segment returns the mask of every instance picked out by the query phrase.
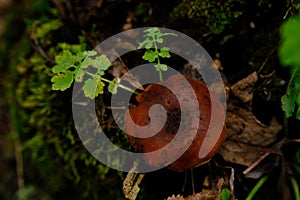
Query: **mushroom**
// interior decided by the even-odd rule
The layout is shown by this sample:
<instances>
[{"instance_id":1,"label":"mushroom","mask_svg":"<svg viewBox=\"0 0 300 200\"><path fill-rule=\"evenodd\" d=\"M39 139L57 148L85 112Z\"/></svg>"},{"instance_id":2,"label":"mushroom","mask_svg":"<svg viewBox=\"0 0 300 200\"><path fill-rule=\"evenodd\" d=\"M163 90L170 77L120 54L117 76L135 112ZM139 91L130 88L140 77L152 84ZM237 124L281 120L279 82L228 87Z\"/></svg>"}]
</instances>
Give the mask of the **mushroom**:
<instances>
[{"instance_id":1,"label":"mushroom","mask_svg":"<svg viewBox=\"0 0 300 200\"><path fill-rule=\"evenodd\" d=\"M125 129L130 141L130 143L136 151L146 153L155 151L162 148L171 142L174 138L181 123L186 123L186 127L194 126L189 120L194 111L189 110L185 113L184 108L180 108L180 103L174 93L169 89L160 84L152 84L148 85L144 91L136 96L137 104L130 107L125 114ZM183 154L176 160L172 163L168 165L168 168L174 171L181 171L196 167L207 162L215 155L225 138L225 122L221 131L221 132L211 127L213 130L208 133L208 129L210 125L212 112L212 103L216 106L218 111L215 115L216 117L212 121L223 123L222 120L225 114L222 106L218 99L213 95L210 95L208 88L203 82L194 79L186 78L186 79L194 91L197 98L200 114L200 120L197 121L196 136L192 138L188 137L189 133L188 132L193 130L188 128L185 133L187 136L186 140L192 140L191 144ZM166 119L164 124L157 134L149 137L144 137L145 132L140 129L138 129L131 123L129 123L131 119L136 125L143 126L149 125L151 118L149 112L150 108L157 104L161 105L166 111ZM178 87L180 91L180 95L184 97L184 101L191 101L191 95L182 85L182 75L174 75L164 81L164 85L174 85ZM158 157L148 157L145 153L145 161L148 165L155 166L160 166L163 164ZM168 150L157 156L172 156L178 149L174 148L172 150ZM202 148L206 148L209 149L205 156L199 157L199 153ZM218 137L213 140L209 139L205 140L209 142L215 141L215 144L210 144L203 142L205 137L213 138L214 137ZM159 127L162 125L156 125ZM177 141L181 142L185 141Z\"/></svg>"}]
</instances>

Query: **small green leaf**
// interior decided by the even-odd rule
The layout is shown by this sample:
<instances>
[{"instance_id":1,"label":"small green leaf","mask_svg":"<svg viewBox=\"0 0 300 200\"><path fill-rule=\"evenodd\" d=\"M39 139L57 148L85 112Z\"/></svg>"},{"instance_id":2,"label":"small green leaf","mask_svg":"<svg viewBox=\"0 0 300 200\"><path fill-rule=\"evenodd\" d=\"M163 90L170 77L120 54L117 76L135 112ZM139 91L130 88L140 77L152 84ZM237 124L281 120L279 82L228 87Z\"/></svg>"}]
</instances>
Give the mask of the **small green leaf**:
<instances>
[{"instance_id":1,"label":"small green leaf","mask_svg":"<svg viewBox=\"0 0 300 200\"><path fill-rule=\"evenodd\" d=\"M51 78L51 82L53 82L52 86L52 90L59 90L63 91L70 87L73 81L73 73L69 71L64 72L66 73L61 73L56 75Z\"/></svg>"},{"instance_id":2,"label":"small green leaf","mask_svg":"<svg viewBox=\"0 0 300 200\"><path fill-rule=\"evenodd\" d=\"M110 62L106 56L105 55L97 56L95 57L97 58L91 58L96 55L97 55L97 52L95 51L85 51L82 53L82 57L86 58L82 61L81 66L79 67L84 69L89 67L90 66L91 66L100 70L105 70L111 66Z\"/></svg>"},{"instance_id":3,"label":"small green leaf","mask_svg":"<svg viewBox=\"0 0 300 200\"><path fill-rule=\"evenodd\" d=\"M91 57L97 55L97 52L94 50L90 51L84 51L83 54L85 57Z\"/></svg>"},{"instance_id":4,"label":"small green leaf","mask_svg":"<svg viewBox=\"0 0 300 200\"><path fill-rule=\"evenodd\" d=\"M296 65L294 70L296 70L295 75L294 73L293 80L292 79L293 83L293 84L296 90L300 90L300 67L297 66Z\"/></svg>"},{"instance_id":5,"label":"small green leaf","mask_svg":"<svg viewBox=\"0 0 300 200\"><path fill-rule=\"evenodd\" d=\"M153 45L153 41L149 40L148 40L145 46L146 49L151 49L154 44Z\"/></svg>"},{"instance_id":6,"label":"small green leaf","mask_svg":"<svg viewBox=\"0 0 300 200\"><path fill-rule=\"evenodd\" d=\"M160 44L163 43L163 38L159 38L155 41Z\"/></svg>"},{"instance_id":7,"label":"small green leaf","mask_svg":"<svg viewBox=\"0 0 300 200\"><path fill-rule=\"evenodd\" d=\"M83 89L85 96L90 98L93 99L99 95L99 94L103 94L103 87L105 86L103 82L100 81L100 77L99 79L94 79L90 78L86 80L84 84Z\"/></svg>"},{"instance_id":8,"label":"small green leaf","mask_svg":"<svg viewBox=\"0 0 300 200\"><path fill-rule=\"evenodd\" d=\"M75 54L80 53L78 52L82 52L82 48L80 44L73 44L63 43L59 43L58 46L59 47L63 50L68 50L74 53Z\"/></svg>"},{"instance_id":9,"label":"small green leaf","mask_svg":"<svg viewBox=\"0 0 300 200\"><path fill-rule=\"evenodd\" d=\"M170 58L169 48L168 47L164 47L160 49L160 51L159 56L163 58Z\"/></svg>"},{"instance_id":10,"label":"small green leaf","mask_svg":"<svg viewBox=\"0 0 300 200\"><path fill-rule=\"evenodd\" d=\"M54 73L58 73L66 71L69 67L69 66L58 64L56 65L54 65L52 69L53 74Z\"/></svg>"},{"instance_id":11,"label":"small green leaf","mask_svg":"<svg viewBox=\"0 0 300 200\"><path fill-rule=\"evenodd\" d=\"M168 66L165 64L157 64L153 66L155 67L157 71L167 71L168 70Z\"/></svg>"},{"instance_id":12,"label":"small green leaf","mask_svg":"<svg viewBox=\"0 0 300 200\"><path fill-rule=\"evenodd\" d=\"M96 57L94 64L95 67L98 68L98 71L104 71L108 69L111 65L110 60L105 56L107 55L103 55Z\"/></svg>"},{"instance_id":13,"label":"small green leaf","mask_svg":"<svg viewBox=\"0 0 300 200\"><path fill-rule=\"evenodd\" d=\"M152 50L147 50L142 58L145 60L149 61L150 62L154 62L155 60L158 56L158 52L156 52Z\"/></svg>"},{"instance_id":14,"label":"small green leaf","mask_svg":"<svg viewBox=\"0 0 300 200\"><path fill-rule=\"evenodd\" d=\"M291 116L292 116L293 113L295 108L295 102L293 98L291 98L291 96L287 94L285 94L285 95L281 97L282 108L285 113L285 115L287 118Z\"/></svg>"},{"instance_id":15,"label":"small green leaf","mask_svg":"<svg viewBox=\"0 0 300 200\"><path fill-rule=\"evenodd\" d=\"M116 94L117 92L118 85L115 79L113 81L109 82L108 89L109 92L113 94Z\"/></svg>"},{"instance_id":16,"label":"small green leaf","mask_svg":"<svg viewBox=\"0 0 300 200\"><path fill-rule=\"evenodd\" d=\"M87 57L85 52L87 51L81 51L76 53L76 57L75 61L78 63L82 63L85 58Z\"/></svg>"},{"instance_id":17,"label":"small green leaf","mask_svg":"<svg viewBox=\"0 0 300 200\"><path fill-rule=\"evenodd\" d=\"M63 50L67 50L70 49L70 44L66 43L62 42L64 43L59 43L57 46Z\"/></svg>"},{"instance_id":18,"label":"small green leaf","mask_svg":"<svg viewBox=\"0 0 300 200\"><path fill-rule=\"evenodd\" d=\"M279 49L279 55L281 63L285 66L300 66L300 42L299 38L300 32L300 15L298 15L292 17L284 23L281 29L282 42Z\"/></svg>"},{"instance_id":19,"label":"small green leaf","mask_svg":"<svg viewBox=\"0 0 300 200\"><path fill-rule=\"evenodd\" d=\"M168 70L168 66L166 64L162 64L161 63L160 68L162 71L167 71Z\"/></svg>"},{"instance_id":20,"label":"small green leaf","mask_svg":"<svg viewBox=\"0 0 300 200\"><path fill-rule=\"evenodd\" d=\"M229 200L230 198L230 190L228 188L224 188L221 193L221 200Z\"/></svg>"},{"instance_id":21,"label":"small green leaf","mask_svg":"<svg viewBox=\"0 0 300 200\"><path fill-rule=\"evenodd\" d=\"M63 72L70 68L75 67L77 67L74 65L75 59L69 50L64 50L63 52L55 57L55 62L56 60L57 65L55 65L52 69L53 72L56 73Z\"/></svg>"},{"instance_id":22,"label":"small green leaf","mask_svg":"<svg viewBox=\"0 0 300 200\"><path fill-rule=\"evenodd\" d=\"M59 29L63 24L61 21L57 20L50 20L49 22L45 23L40 26L36 28L36 30L35 34L36 38L41 39L43 41L48 34L52 31Z\"/></svg>"},{"instance_id":23,"label":"small green leaf","mask_svg":"<svg viewBox=\"0 0 300 200\"><path fill-rule=\"evenodd\" d=\"M288 85L286 93L281 99L282 103L282 108L285 113L285 116L288 117L292 116L295 111L296 117L298 119L300 119L300 109L299 111L300 103L300 80L298 71L294 71L291 79Z\"/></svg>"},{"instance_id":24,"label":"small green leaf","mask_svg":"<svg viewBox=\"0 0 300 200\"><path fill-rule=\"evenodd\" d=\"M152 48L153 44L153 42L148 38L150 37L146 37L146 38L143 42L139 43L138 49L141 49L144 45L146 49L148 49Z\"/></svg>"},{"instance_id":25,"label":"small green leaf","mask_svg":"<svg viewBox=\"0 0 300 200\"><path fill-rule=\"evenodd\" d=\"M81 68L77 68L79 69L74 73L76 73L75 76L75 81L78 82L82 82L83 78L85 74L83 70Z\"/></svg>"},{"instance_id":26,"label":"small green leaf","mask_svg":"<svg viewBox=\"0 0 300 200\"><path fill-rule=\"evenodd\" d=\"M84 69L85 69L92 65L94 62L90 57L86 57L79 66L79 68Z\"/></svg>"},{"instance_id":27,"label":"small green leaf","mask_svg":"<svg viewBox=\"0 0 300 200\"><path fill-rule=\"evenodd\" d=\"M139 49L143 48L144 45L145 47L146 41L145 39L144 41L140 42L138 47L136 48Z\"/></svg>"},{"instance_id":28,"label":"small green leaf","mask_svg":"<svg viewBox=\"0 0 300 200\"><path fill-rule=\"evenodd\" d=\"M155 27L151 27L153 28L149 28L143 31L145 32L147 36L153 37L159 32L160 32L159 28Z\"/></svg>"},{"instance_id":29,"label":"small green leaf","mask_svg":"<svg viewBox=\"0 0 300 200\"><path fill-rule=\"evenodd\" d=\"M82 46L81 44L72 44L70 47L70 51L76 54L81 53L83 51Z\"/></svg>"},{"instance_id":30,"label":"small green leaf","mask_svg":"<svg viewBox=\"0 0 300 200\"><path fill-rule=\"evenodd\" d=\"M68 50L63 50L62 53L61 53L55 57L55 61L59 64L61 64L74 63L72 62L76 59L74 59L72 53Z\"/></svg>"}]
</instances>

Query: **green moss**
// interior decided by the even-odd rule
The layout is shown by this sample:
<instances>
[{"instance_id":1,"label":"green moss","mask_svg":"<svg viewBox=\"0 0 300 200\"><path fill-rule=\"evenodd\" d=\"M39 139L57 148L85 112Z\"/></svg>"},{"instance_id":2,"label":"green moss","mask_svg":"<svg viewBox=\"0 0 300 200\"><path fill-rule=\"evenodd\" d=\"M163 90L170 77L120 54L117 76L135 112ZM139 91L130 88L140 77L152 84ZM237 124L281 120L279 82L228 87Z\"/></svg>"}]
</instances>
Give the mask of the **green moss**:
<instances>
[{"instance_id":1,"label":"green moss","mask_svg":"<svg viewBox=\"0 0 300 200\"><path fill-rule=\"evenodd\" d=\"M53 14L55 9L50 3L44 5L45 0L38 0L27 10L22 10L23 15L18 16L12 15L7 22L20 24L17 28L7 26L3 36L5 42L1 44L0 54L1 58L1 70L6 73L5 78L6 101L9 103L13 124L22 144L24 161L25 189L33 188L32 192L38 195L38 191L42 191L48 194L54 199L60 199L64 197L85 199L99 199L101 195L109 199L119 199L121 195L120 178L119 174L98 162L85 148L80 140L74 127L71 109L71 89L64 92L56 92L51 89L51 81L54 56L60 53L61 48L58 44L76 47L76 45L66 43L58 34L69 27ZM86 45L84 33L78 38L78 46L83 49ZM43 5L42 10L37 11L38 5ZM112 182L106 182L109 178Z\"/></svg>"},{"instance_id":2,"label":"green moss","mask_svg":"<svg viewBox=\"0 0 300 200\"><path fill-rule=\"evenodd\" d=\"M171 14L172 18L176 19L184 17L197 21L207 27L211 33L215 34L219 34L224 30L226 26L230 24L243 13L236 8L241 2L237 0L216 1L206 0L201 1L189 0L183 0L173 11Z\"/></svg>"}]
</instances>

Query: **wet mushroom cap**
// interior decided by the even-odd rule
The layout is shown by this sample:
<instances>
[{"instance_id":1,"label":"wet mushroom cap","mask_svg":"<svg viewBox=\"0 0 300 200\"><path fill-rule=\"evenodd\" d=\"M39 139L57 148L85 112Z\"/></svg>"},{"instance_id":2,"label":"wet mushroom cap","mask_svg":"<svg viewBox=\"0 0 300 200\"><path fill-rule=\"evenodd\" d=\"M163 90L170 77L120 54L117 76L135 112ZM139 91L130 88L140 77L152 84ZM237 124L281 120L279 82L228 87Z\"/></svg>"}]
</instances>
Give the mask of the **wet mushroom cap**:
<instances>
[{"instance_id":1,"label":"wet mushroom cap","mask_svg":"<svg viewBox=\"0 0 300 200\"><path fill-rule=\"evenodd\" d=\"M181 171L196 167L207 162L215 155L225 138L225 123L222 130L223 131L215 130L213 126L212 127L211 135L207 135L207 131L209 127L212 113L212 102L218 112L215 112L213 121L216 122L224 123L224 110L219 100L209 93L207 86L202 82L197 80L186 78L197 96L198 105L200 110L200 120L198 120L199 124L190 124L192 123L190 119L194 113L188 108L181 108L178 99L170 89L159 84L151 84L141 93L136 96L137 104L129 108L125 114L125 129L133 148L140 152L146 153L158 150L169 144L174 138L178 130L180 123L184 123L186 127L196 127L197 134L194 138L189 137L191 131L195 131L195 129L187 128L185 132L186 136L185 140L193 140L191 144L188 148L178 159L168 166L168 168L174 171ZM162 129L156 134L148 138L142 137L145 133L129 123L128 124L130 116L134 123L140 126L145 126L150 123L149 110L155 103L163 106L167 113L166 121ZM187 103L192 103L190 91L184 88L181 75L174 75L163 82L169 86L176 86L180 92L181 95ZM180 144L174 146L171 150L167 150L156 157L145 155L145 161L149 165L157 167L163 165L160 161L163 156L173 156L179 150ZM199 151L203 148L210 148L211 144L210 145L203 143L205 137L213 138L214 137L218 137L215 143L205 156L199 159Z\"/></svg>"}]
</instances>

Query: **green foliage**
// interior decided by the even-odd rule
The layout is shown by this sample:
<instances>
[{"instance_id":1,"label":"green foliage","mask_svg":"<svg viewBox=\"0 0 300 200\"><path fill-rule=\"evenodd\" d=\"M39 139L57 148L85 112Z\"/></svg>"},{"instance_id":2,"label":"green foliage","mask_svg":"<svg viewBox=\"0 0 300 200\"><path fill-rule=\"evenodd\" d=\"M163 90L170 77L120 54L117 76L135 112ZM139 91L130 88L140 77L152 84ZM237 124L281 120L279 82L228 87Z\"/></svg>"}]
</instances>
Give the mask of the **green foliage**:
<instances>
[{"instance_id":1,"label":"green foliage","mask_svg":"<svg viewBox=\"0 0 300 200\"><path fill-rule=\"evenodd\" d=\"M108 91L113 94L116 94L119 86L126 90L133 92L131 89L119 84L117 79L109 80L104 78L106 70L112 65L106 55L100 55L95 51L87 51L83 49L78 45L70 45L63 43L57 45L63 50L55 56L56 65L53 66L52 71L54 75L51 79L53 90L59 90L63 91L71 87L73 81L80 82L84 81L83 91L86 97L93 99L104 92L105 83L108 83ZM165 47L158 49L157 45L163 43L163 36L171 35L176 36L172 33L161 33L157 27L146 29L145 32L145 40L139 44L139 49L145 45L146 51L142 59L152 62L157 61L155 68L160 74L161 81L162 79L161 71L165 71L168 69L167 65L160 63L160 58L170 58L169 48ZM90 77L84 80L84 76L88 76Z\"/></svg>"},{"instance_id":2,"label":"green foliage","mask_svg":"<svg viewBox=\"0 0 300 200\"><path fill-rule=\"evenodd\" d=\"M289 1L288 4L288 9L284 17L284 19L289 15L287 14L292 14L292 15L296 14L300 12L300 2L298 1Z\"/></svg>"},{"instance_id":3,"label":"green foliage","mask_svg":"<svg viewBox=\"0 0 300 200\"><path fill-rule=\"evenodd\" d=\"M300 15L292 17L284 23L281 29L282 42L279 49L279 57L282 64L284 66L290 67L291 71L291 78L287 87L286 93L281 99L282 104L282 108L284 111L287 118L292 116L296 112L296 118L300 120L300 42L299 38L300 32Z\"/></svg>"},{"instance_id":4,"label":"green foliage","mask_svg":"<svg viewBox=\"0 0 300 200\"><path fill-rule=\"evenodd\" d=\"M117 92L118 83L117 82L115 78L113 81L109 82L108 91L113 94L116 94Z\"/></svg>"},{"instance_id":5,"label":"green foliage","mask_svg":"<svg viewBox=\"0 0 300 200\"><path fill-rule=\"evenodd\" d=\"M86 97L90 97L92 100L95 96L95 90L96 92L96 96L103 93L103 88L104 84L100 81L101 80L96 78L92 79L94 78L90 78L88 79L87 79L83 87L83 90Z\"/></svg>"},{"instance_id":6,"label":"green foliage","mask_svg":"<svg viewBox=\"0 0 300 200\"><path fill-rule=\"evenodd\" d=\"M160 49L158 49L158 44L162 44L164 42L163 37L166 36L177 36L176 34L172 33L161 33L160 29L156 27L152 27L154 28L149 28L144 31L145 33L144 38L145 36L145 40L140 43L139 44L138 49L140 49L144 47L146 48L146 52L144 54L142 58L147 61L150 62L158 62L154 66L159 73L160 79L161 82L162 80L162 71L167 71L168 67L166 64L161 64L160 62L160 58L170 58L169 48L167 47L163 47ZM155 48L154 49L154 50L151 49Z\"/></svg>"},{"instance_id":7,"label":"green foliage","mask_svg":"<svg viewBox=\"0 0 300 200\"><path fill-rule=\"evenodd\" d=\"M291 177L293 176L289 177L289 179L291 183L294 193L295 200L300 200L300 195L299 186L297 180L296 181L295 177Z\"/></svg>"},{"instance_id":8,"label":"green foliage","mask_svg":"<svg viewBox=\"0 0 300 200\"><path fill-rule=\"evenodd\" d=\"M39 168L39 177L48 177L50 172L56 171L58 177L61 176L67 177L83 187L82 193L90 194L95 193L94 186L96 184L103 188L105 184L100 184L109 176L110 169L100 163L92 156L86 152L74 128L71 111L69 104L68 94L62 94L56 93L49 87L52 74L52 70L36 52L27 60L30 62L20 62L18 68L26 68L25 74L19 74L19 79L16 86L15 85L18 109L21 130L24 156L26 156L26 160L35 163ZM53 180L57 180L56 176L50 178L47 183L52 189L56 188L58 192L62 188L57 188L57 186L63 187L63 183L59 178L58 183L49 183ZM56 184L56 187L52 186Z\"/></svg>"},{"instance_id":9,"label":"green foliage","mask_svg":"<svg viewBox=\"0 0 300 200\"><path fill-rule=\"evenodd\" d=\"M229 200L230 198L230 190L228 188L224 188L221 193L221 200Z\"/></svg>"},{"instance_id":10,"label":"green foliage","mask_svg":"<svg viewBox=\"0 0 300 200\"><path fill-rule=\"evenodd\" d=\"M86 65L88 61L105 67L102 71L108 68L107 64L103 64L103 60L92 56L86 49L85 36L80 36L78 40L78 44L69 44L62 41L58 41L57 35L62 31L62 27L66 30L68 25L64 25L57 19L48 19L52 16L48 16L42 20L27 19L33 23L27 23L31 34L29 39L28 35L19 33L21 40L16 40L14 48L5 48L5 53L1 46L1 54L5 55L7 61L5 64L5 76L7 87L9 94L10 109L15 111L14 119L16 123L17 135L18 133L22 144L22 152L24 159L24 169L25 189L16 194L18 199L29 199L32 195L44 198L40 193L40 189L51 195L51 199L63 199L62 194L65 192L69 194L68 198L76 197L82 199L85 197L88 199L99 199L101 194L109 199L118 199L121 193L115 189L119 187L119 175L115 173L108 167L100 163L85 150L74 128L72 117L70 101L70 91L59 93L53 91L50 84L56 83L56 87L62 88L66 88L70 86L70 80L74 81L74 72L80 63ZM53 83L51 83L51 79L56 75L65 76L62 80L57 76ZM35 51L29 47L31 42L39 51ZM55 68L51 62L54 58L57 66ZM109 178L114 183L108 183L104 181ZM75 78L81 79L79 72ZM45 59L44 55L48 56L49 60ZM74 194L70 194L76 187ZM110 188L115 188L112 193ZM88 55L90 59L84 59ZM15 31L15 26L11 28ZM97 184L97 190L94 189Z\"/></svg>"},{"instance_id":11,"label":"green foliage","mask_svg":"<svg viewBox=\"0 0 300 200\"><path fill-rule=\"evenodd\" d=\"M282 108L287 118L292 116L295 114L296 119L300 120L300 41L299 37L300 31L300 14L291 17L281 26L281 32L282 42L279 49L279 57L282 65L290 68L291 72L291 77L287 87L286 94L282 96L281 100L282 104ZM300 199L299 188L298 184L296 180L292 175L289 177L294 193L296 200ZM295 162L292 162L291 165L299 175L300 173L300 150L298 150L295 155ZM292 5L299 11L299 3Z\"/></svg>"},{"instance_id":12,"label":"green foliage","mask_svg":"<svg viewBox=\"0 0 300 200\"><path fill-rule=\"evenodd\" d=\"M63 25L61 21L56 19L52 20L51 20L46 23L43 23L40 27L39 26L36 30L35 36L39 39L43 40L40 42L44 43L43 39L47 38L47 34L48 36L52 31L57 30Z\"/></svg>"},{"instance_id":13,"label":"green foliage","mask_svg":"<svg viewBox=\"0 0 300 200\"><path fill-rule=\"evenodd\" d=\"M55 56L56 65L51 69L54 75L51 79L52 85L52 90L59 90L63 91L71 87L71 86L74 81L78 82L82 82L84 80L84 76L90 76L84 81L83 91L86 97L93 99L104 92L105 82L109 83L108 84L109 92L116 93L117 89L117 82L114 80L108 80L104 78L105 72L111 65L109 59L104 55L97 55L97 51L87 51L82 49L77 45L58 44L63 49L60 53ZM95 71L95 73L89 72L91 71Z\"/></svg>"},{"instance_id":14,"label":"green foliage","mask_svg":"<svg viewBox=\"0 0 300 200\"><path fill-rule=\"evenodd\" d=\"M235 5L240 2L236 0L216 1L204 0L200 1L190 0L183 0L174 10L171 15L172 17L176 18L180 18L185 17L196 20L200 20L205 26L209 28L211 33L218 34L222 32L226 26L232 23L234 19L238 18L241 14L243 13L235 9Z\"/></svg>"},{"instance_id":15,"label":"green foliage","mask_svg":"<svg viewBox=\"0 0 300 200\"><path fill-rule=\"evenodd\" d=\"M246 198L246 200L252 200L257 192L258 192L259 188L260 190L261 188L267 180L268 178L268 176L265 176L261 178L260 179L253 188L250 192Z\"/></svg>"},{"instance_id":16,"label":"green foliage","mask_svg":"<svg viewBox=\"0 0 300 200\"><path fill-rule=\"evenodd\" d=\"M281 62L284 66L288 66L300 68L300 42L299 38L300 30L300 15L296 15L298 16L294 16L289 19L282 25L281 30L282 42L281 46L279 50L279 54L281 61Z\"/></svg>"},{"instance_id":17,"label":"green foliage","mask_svg":"<svg viewBox=\"0 0 300 200\"><path fill-rule=\"evenodd\" d=\"M291 78L287 88L286 94L281 97L282 107L283 111L285 112L285 116L288 118L291 117L296 111L296 118L299 119L300 119L300 106L299 108L300 102L300 80L295 80L295 78L293 75L294 78ZM299 72L297 75L295 74L297 76L299 76Z\"/></svg>"}]
</instances>

